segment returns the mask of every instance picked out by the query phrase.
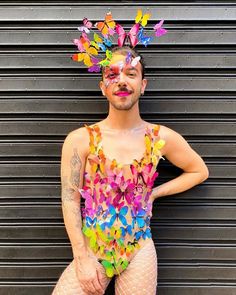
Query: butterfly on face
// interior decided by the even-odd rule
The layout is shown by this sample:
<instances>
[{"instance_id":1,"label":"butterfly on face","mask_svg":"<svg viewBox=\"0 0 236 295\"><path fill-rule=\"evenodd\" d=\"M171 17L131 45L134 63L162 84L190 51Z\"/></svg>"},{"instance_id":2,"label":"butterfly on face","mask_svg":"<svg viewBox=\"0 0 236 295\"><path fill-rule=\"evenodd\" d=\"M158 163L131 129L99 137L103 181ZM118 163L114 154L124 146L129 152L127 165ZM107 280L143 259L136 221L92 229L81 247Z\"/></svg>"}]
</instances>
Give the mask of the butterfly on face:
<instances>
[{"instance_id":1,"label":"butterfly on face","mask_svg":"<svg viewBox=\"0 0 236 295\"><path fill-rule=\"evenodd\" d=\"M78 30L82 32L89 33L92 26L93 26L92 23L87 19L89 18L84 18L83 21L83 26L78 27Z\"/></svg>"},{"instance_id":2,"label":"butterfly on face","mask_svg":"<svg viewBox=\"0 0 236 295\"><path fill-rule=\"evenodd\" d=\"M113 19L111 12L108 12L105 17L105 21L103 22L99 22L95 24L95 26L102 34L105 38L109 36L107 35L112 35L116 32L114 31L115 25L116 25L114 20Z\"/></svg>"},{"instance_id":3,"label":"butterfly on face","mask_svg":"<svg viewBox=\"0 0 236 295\"><path fill-rule=\"evenodd\" d=\"M116 32L118 35L118 46L120 47L124 46L127 39L129 39L130 45L133 47L135 47L139 41L137 37L139 30L140 26L137 22L131 29L128 33L126 33L122 26L118 24L117 24L115 28Z\"/></svg>"}]
</instances>

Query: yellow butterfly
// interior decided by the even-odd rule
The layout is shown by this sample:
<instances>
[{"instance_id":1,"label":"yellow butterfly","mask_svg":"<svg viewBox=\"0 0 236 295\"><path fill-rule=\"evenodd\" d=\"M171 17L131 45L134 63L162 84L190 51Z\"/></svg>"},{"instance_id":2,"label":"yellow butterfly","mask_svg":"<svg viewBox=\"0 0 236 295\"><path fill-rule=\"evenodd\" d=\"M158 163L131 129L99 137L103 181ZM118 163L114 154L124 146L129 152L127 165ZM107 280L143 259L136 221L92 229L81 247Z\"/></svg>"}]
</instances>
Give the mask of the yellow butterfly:
<instances>
[{"instance_id":1,"label":"yellow butterfly","mask_svg":"<svg viewBox=\"0 0 236 295\"><path fill-rule=\"evenodd\" d=\"M95 47L91 47L89 43L89 42L82 43L85 50L85 52L79 53L74 54L72 57L73 60L79 62L83 61L85 65L89 67L93 66L93 61L92 63L91 57L94 55L98 55L98 51Z\"/></svg>"},{"instance_id":2,"label":"yellow butterfly","mask_svg":"<svg viewBox=\"0 0 236 295\"><path fill-rule=\"evenodd\" d=\"M150 18L151 14L149 13L143 15L141 8L140 10L139 8L135 19L135 23L142 23L140 24L144 27L146 26L148 21Z\"/></svg>"}]
</instances>

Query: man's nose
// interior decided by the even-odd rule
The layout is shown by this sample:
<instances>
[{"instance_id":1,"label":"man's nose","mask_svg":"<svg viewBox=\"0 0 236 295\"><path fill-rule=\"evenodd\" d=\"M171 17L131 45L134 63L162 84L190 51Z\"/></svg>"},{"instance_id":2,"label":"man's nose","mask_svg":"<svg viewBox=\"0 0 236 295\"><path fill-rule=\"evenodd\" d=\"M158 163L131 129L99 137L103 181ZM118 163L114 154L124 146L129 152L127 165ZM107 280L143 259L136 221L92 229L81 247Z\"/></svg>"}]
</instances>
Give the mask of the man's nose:
<instances>
[{"instance_id":1,"label":"man's nose","mask_svg":"<svg viewBox=\"0 0 236 295\"><path fill-rule=\"evenodd\" d=\"M122 71L119 76L118 86L119 85L124 85L125 84L126 86L126 76Z\"/></svg>"}]
</instances>

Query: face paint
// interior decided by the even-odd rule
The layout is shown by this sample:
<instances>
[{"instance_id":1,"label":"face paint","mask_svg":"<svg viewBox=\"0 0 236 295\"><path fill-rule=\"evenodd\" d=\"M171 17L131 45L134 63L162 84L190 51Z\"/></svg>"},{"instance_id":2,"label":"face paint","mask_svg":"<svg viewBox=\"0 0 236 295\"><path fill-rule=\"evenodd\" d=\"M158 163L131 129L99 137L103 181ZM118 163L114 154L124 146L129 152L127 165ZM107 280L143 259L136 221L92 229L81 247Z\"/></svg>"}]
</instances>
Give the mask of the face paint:
<instances>
[{"instance_id":1,"label":"face paint","mask_svg":"<svg viewBox=\"0 0 236 295\"><path fill-rule=\"evenodd\" d=\"M132 53L130 52L128 52L126 57L125 60L125 64L123 60L112 64L109 65L111 66L106 67L104 73L104 83L105 87L108 87L110 84L119 82L120 78L120 75L122 71L126 71L128 69L126 68L134 67L136 66L141 58L142 57L138 56L134 58L132 58Z\"/></svg>"},{"instance_id":2,"label":"face paint","mask_svg":"<svg viewBox=\"0 0 236 295\"><path fill-rule=\"evenodd\" d=\"M114 83L118 82L120 78L120 74L124 67L124 65L123 61L119 61L118 63L110 65L110 67L107 67L106 66L104 75L105 79L105 85L107 88L110 83Z\"/></svg>"}]
</instances>

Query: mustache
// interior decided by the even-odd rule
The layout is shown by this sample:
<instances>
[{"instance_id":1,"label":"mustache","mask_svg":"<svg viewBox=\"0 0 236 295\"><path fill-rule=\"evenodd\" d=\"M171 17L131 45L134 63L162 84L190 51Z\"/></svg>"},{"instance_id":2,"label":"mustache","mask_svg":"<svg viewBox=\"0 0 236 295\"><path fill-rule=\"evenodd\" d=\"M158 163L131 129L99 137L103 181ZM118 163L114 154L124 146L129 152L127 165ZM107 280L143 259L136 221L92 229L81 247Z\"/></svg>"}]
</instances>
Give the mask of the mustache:
<instances>
[{"instance_id":1,"label":"mustache","mask_svg":"<svg viewBox=\"0 0 236 295\"><path fill-rule=\"evenodd\" d=\"M131 90L130 90L126 87L121 87L115 92L120 92L118 91L123 92L131 92Z\"/></svg>"}]
</instances>

